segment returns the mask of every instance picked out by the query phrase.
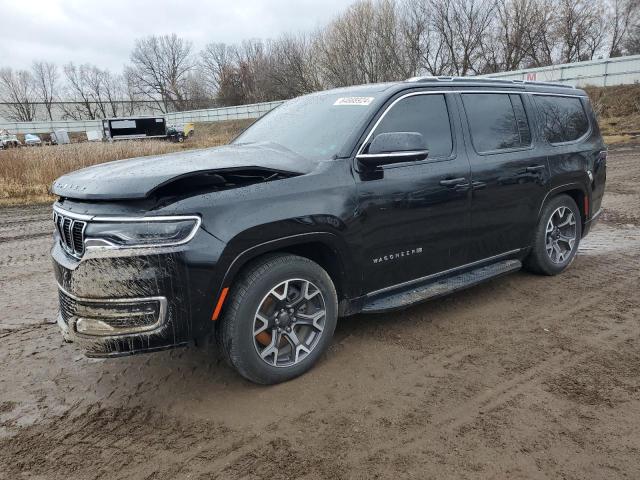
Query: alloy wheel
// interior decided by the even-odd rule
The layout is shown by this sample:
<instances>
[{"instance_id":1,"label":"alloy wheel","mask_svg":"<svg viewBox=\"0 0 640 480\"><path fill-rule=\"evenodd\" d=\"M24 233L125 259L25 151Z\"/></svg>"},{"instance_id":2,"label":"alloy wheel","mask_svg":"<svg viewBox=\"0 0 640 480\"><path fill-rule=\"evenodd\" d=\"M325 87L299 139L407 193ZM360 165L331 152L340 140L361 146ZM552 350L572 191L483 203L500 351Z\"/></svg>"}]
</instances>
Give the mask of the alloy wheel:
<instances>
[{"instance_id":1,"label":"alloy wheel","mask_svg":"<svg viewBox=\"0 0 640 480\"><path fill-rule=\"evenodd\" d=\"M547 223L545 237L546 252L552 262L556 264L562 264L570 257L576 244L577 234L576 219L572 210L568 207L562 206L554 210Z\"/></svg>"},{"instance_id":2,"label":"alloy wheel","mask_svg":"<svg viewBox=\"0 0 640 480\"><path fill-rule=\"evenodd\" d=\"M280 283L269 291L262 300L256 312L253 323L253 333L254 345L258 354L263 361L269 365L277 367L290 367L303 361L313 350L317 345L324 330L326 315L326 307L325 300L319 288L309 280L301 279L290 279Z\"/></svg>"}]
</instances>

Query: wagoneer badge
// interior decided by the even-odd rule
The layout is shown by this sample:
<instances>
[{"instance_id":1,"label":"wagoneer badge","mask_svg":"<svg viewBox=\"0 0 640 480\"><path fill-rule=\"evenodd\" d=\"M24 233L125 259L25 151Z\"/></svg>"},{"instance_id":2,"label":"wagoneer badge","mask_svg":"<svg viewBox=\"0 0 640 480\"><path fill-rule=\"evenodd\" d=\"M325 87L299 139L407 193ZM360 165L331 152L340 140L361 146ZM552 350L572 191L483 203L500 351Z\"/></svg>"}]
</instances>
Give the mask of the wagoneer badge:
<instances>
[{"instance_id":1,"label":"wagoneer badge","mask_svg":"<svg viewBox=\"0 0 640 480\"><path fill-rule=\"evenodd\" d=\"M411 256L423 253L423 247L418 247L413 249L412 249L394 253L371 259L374 264L382 263L399 259L405 257Z\"/></svg>"}]
</instances>

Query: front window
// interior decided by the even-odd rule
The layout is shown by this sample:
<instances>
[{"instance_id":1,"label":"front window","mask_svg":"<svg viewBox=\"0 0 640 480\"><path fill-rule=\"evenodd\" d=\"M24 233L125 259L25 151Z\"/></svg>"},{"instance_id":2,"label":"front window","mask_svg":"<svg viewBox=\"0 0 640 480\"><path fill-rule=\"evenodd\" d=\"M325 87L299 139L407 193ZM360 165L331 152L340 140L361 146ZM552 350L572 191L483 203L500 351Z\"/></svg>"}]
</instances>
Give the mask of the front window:
<instances>
[{"instance_id":1,"label":"front window","mask_svg":"<svg viewBox=\"0 0 640 480\"><path fill-rule=\"evenodd\" d=\"M428 150L430 159L448 157L452 154L453 142L449 114L444 94L422 94L407 97L400 100L387 112L371 137L373 140L378 134L394 132L417 132L422 134ZM368 149L369 145L364 148Z\"/></svg>"},{"instance_id":2,"label":"front window","mask_svg":"<svg viewBox=\"0 0 640 480\"><path fill-rule=\"evenodd\" d=\"M316 160L329 159L338 154L354 131L361 128L370 111L375 100L375 93L368 91L364 94L334 93L322 93L305 96L289 101L277 108L255 123L236 139L234 143L241 144L264 142L273 142L309 159Z\"/></svg>"}]
</instances>

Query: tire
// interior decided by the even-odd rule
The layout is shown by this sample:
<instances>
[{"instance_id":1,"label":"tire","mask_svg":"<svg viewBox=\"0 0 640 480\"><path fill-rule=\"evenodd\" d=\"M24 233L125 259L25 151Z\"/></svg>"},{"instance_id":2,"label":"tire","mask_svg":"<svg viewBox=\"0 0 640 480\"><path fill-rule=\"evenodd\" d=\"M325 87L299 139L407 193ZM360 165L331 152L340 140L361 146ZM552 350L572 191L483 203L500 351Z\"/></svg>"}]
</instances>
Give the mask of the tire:
<instances>
[{"instance_id":1,"label":"tire","mask_svg":"<svg viewBox=\"0 0 640 480\"><path fill-rule=\"evenodd\" d=\"M538 224L536 228L531 250L524 263L525 268L534 273L552 276L563 272L573 261L578 250L582 232L582 222L580 212L574 200L569 195L558 195L550 200L544 207ZM571 224L571 217L575 223ZM573 236L573 242L569 241Z\"/></svg>"},{"instance_id":2,"label":"tire","mask_svg":"<svg viewBox=\"0 0 640 480\"><path fill-rule=\"evenodd\" d=\"M277 254L262 257L247 267L231 290L229 299L216 332L218 346L225 360L245 378L258 384L274 384L286 381L301 375L310 369L327 349L335 329L338 311L336 290L330 276L316 263L306 258L288 254Z\"/></svg>"}]
</instances>

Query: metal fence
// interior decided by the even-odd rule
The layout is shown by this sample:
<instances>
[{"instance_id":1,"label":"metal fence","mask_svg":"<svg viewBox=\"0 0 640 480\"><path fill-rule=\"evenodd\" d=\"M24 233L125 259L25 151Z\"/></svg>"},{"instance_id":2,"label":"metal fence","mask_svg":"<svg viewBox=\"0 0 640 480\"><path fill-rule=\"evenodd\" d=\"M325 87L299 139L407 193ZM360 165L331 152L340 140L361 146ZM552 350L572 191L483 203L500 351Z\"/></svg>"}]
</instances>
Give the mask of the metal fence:
<instances>
[{"instance_id":1,"label":"metal fence","mask_svg":"<svg viewBox=\"0 0 640 480\"><path fill-rule=\"evenodd\" d=\"M552 82L557 82L579 87L590 86L609 86L640 83L640 55L630 56L581 62L507 72L484 75L484 77L515 80L522 80Z\"/></svg>"},{"instance_id":2,"label":"metal fence","mask_svg":"<svg viewBox=\"0 0 640 480\"><path fill-rule=\"evenodd\" d=\"M168 124L192 122L213 122L239 119L258 118L284 102L276 101L248 105L168 113L160 116L164 116ZM65 130L69 132L83 132L89 130L97 130L102 131L102 120L55 120L53 121L15 122L0 121L0 129L6 129L12 133L18 134L33 133L48 133L58 130Z\"/></svg>"},{"instance_id":3,"label":"metal fence","mask_svg":"<svg viewBox=\"0 0 640 480\"><path fill-rule=\"evenodd\" d=\"M590 61L485 75L484 77L519 80L558 82L581 87L588 85L599 86L609 86L627 84L640 83L640 55ZM258 118L284 102L276 101L246 105L180 112L176 112L165 114L168 124L191 122L213 122L237 119ZM61 129L71 132L79 132L89 130L102 130L101 120L75 121L71 120L26 122L8 122L0 120L0 129L6 129L13 133L19 134L30 133L47 133Z\"/></svg>"}]
</instances>

